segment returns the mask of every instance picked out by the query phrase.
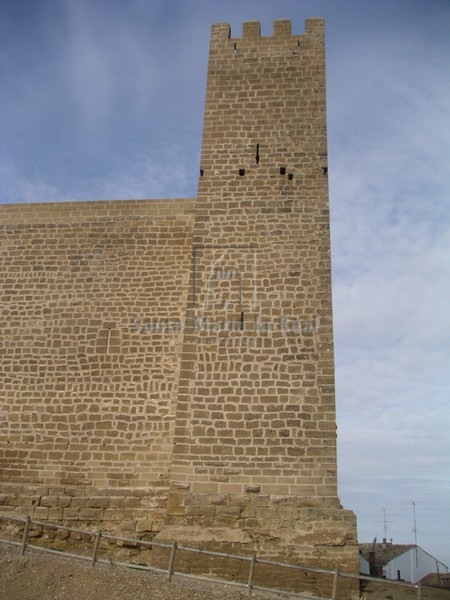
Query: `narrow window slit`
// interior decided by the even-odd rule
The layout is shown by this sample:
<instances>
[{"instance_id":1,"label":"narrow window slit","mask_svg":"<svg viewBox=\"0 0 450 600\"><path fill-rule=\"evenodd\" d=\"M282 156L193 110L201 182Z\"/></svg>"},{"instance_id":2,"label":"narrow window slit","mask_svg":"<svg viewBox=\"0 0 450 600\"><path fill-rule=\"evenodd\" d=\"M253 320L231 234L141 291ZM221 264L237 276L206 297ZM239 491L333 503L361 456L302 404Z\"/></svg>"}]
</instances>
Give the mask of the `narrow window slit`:
<instances>
[{"instance_id":1,"label":"narrow window slit","mask_svg":"<svg viewBox=\"0 0 450 600\"><path fill-rule=\"evenodd\" d=\"M241 312L240 321L240 330L243 331L244 329L244 312Z\"/></svg>"},{"instance_id":2,"label":"narrow window slit","mask_svg":"<svg viewBox=\"0 0 450 600\"><path fill-rule=\"evenodd\" d=\"M286 173L286 167L280 167L280 175L285 175Z\"/></svg>"},{"instance_id":3,"label":"narrow window slit","mask_svg":"<svg viewBox=\"0 0 450 600\"><path fill-rule=\"evenodd\" d=\"M259 144L260 143L256 144L256 154L255 158L256 160L256 164L259 164L260 159L259 150Z\"/></svg>"},{"instance_id":4,"label":"narrow window slit","mask_svg":"<svg viewBox=\"0 0 450 600\"><path fill-rule=\"evenodd\" d=\"M288 179L291 180L293 179L293 173L289 173L288 175Z\"/></svg>"}]
</instances>

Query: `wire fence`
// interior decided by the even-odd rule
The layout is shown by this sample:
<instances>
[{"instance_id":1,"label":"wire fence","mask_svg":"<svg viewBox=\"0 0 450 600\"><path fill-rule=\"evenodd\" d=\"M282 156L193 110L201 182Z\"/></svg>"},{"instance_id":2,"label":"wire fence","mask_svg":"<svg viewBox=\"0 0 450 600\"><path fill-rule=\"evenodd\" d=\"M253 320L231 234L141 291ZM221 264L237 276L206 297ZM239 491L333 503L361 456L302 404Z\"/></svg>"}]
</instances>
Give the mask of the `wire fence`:
<instances>
[{"instance_id":1,"label":"wire fence","mask_svg":"<svg viewBox=\"0 0 450 600\"><path fill-rule=\"evenodd\" d=\"M339 568L332 570L314 568L258 558L255 554L246 556L188 547L179 544L175 541L171 544L167 544L135 538L116 536L101 530L91 531L52 523L33 520L29 517L20 518L9 515L0 514L0 520L23 523L23 528L20 541L0 538L0 542L20 547L20 555L24 555L27 549L31 549L67 557L89 561L94 568L97 563L121 566L140 570L165 573L170 582L175 575L215 583L219 583L242 588L246 588L250 596L254 590L266 591L309 600L338 600L340 590L343 579L358 580L358 585L361 580L395 587L399 586L410 591L415 591L417 600L422 600L422 583L412 584L401 581L393 581L366 576L341 572ZM255 581L256 565L260 565L266 568L275 567L279 570L283 570L328 576L330 580L330 595L324 596L306 595L278 587L271 587L259 585ZM176 562L181 552L196 554L223 559L232 559L248 564L246 581L239 581L190 573L176 568ZM103 539L109 543L119 542L131 545L136 548L161 548L166 550L168 554L167 568L163 568L151 565L102 558L100 549ZM69 533L79 534L85 542L90 540L92 547L90 552L82 554L44 547L29 543L32 526L44 529L65 531Z\"/></svg>"}]
</instances>

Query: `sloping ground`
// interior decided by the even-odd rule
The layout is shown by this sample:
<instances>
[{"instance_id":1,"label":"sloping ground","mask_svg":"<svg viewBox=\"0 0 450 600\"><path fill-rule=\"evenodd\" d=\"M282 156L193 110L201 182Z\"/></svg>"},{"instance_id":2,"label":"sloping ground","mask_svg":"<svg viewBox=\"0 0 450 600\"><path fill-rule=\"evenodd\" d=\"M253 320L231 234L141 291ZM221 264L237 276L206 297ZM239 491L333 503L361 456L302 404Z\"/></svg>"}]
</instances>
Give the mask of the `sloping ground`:
<instances>
[{"instance_id":1,"label":"sloping ground","mask_svg":"<svg viewBox=\"0 0 450 600\"><path fill-rule=\"evenodd\" d=\"M219 584L214 584L176 577L172 582L168 582L165 575L97 564L95 568L91 567L89 562L29 550L24 557L19 556L18 548L0 544L0 599L5 600L241 600L249 597L246 589L238 589ZM364 586L361 596L361 600L416 600L418 593L414 590L407 590L384 583L369 582ZM450 590L426 587L422 594L422 600L450 600ZM257 600L279 600L288 596L255 591L251 597Z\"/></svg>"},{"instance_id":2,"label":"sloping ground","mask_svg":"<svg viewBox=\"0 0 450 600\"><path fill-rule=\"evenodd\" d=\"M248 598L247 590L200 582L184 578L175 578L173 582L168 582L165 575L128 569L123 567L109 567L105 565L97 565L93 569L88 562L32 551L28 551L24 557L19 556L17 548L0 544L0 599L5 600L192 600L235 600ZM279 600L283 596L259 592L254 592L252 597L259 600Z\"/></svg>"},{"instance_id":3,"label":"sloping ground","mask_svg":"<svg viewBox=\"0 0 450 600\"><path fill-rule=\"evenodd\" d=\"M391 584L387 581L382 583L373 581L364 581L361 586L361 600L418 600L417 589L407 589ZM423 586L421 600L450 600L450 590L442 589L434 587Z\"/></svg>"}]
</instances>

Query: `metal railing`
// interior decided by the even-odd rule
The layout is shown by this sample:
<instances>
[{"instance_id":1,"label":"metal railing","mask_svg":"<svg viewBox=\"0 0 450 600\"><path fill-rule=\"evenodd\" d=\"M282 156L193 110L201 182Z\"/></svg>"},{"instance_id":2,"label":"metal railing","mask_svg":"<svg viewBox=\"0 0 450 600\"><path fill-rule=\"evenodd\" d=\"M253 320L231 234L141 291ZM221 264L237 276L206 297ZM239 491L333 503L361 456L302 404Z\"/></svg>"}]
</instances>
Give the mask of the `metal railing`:
<instances>
[{"instance_id":1,"label":"metal railing","mask_svg":"<svg viewBox=\"0 0 450 600\"><path fill-rule=\"evenodd\" d=\"M101 540L108 540L129 543L140 547L163 548L170 551L168 565L166 569L153 566L120 561L113 561L114 565L147 571L166 573L169 581L173 579L173 575L216 583L246 588L249 594L256 590L281 593L285 596L300 597L304 600L338 600L339 590L339 583L341 578L364 580L385 585L400 586L417 591L417 600L422 600L422 585L383 579L341 572L339 568L332 570L314 568L258 558L255 554L248 556L238 555L182 546L175 541L170 544L112 535L101 530L90 531L47 522L32 520L29 516L20 518L5 514L0 514L0 520L24 523L21 541L17 541L0 538L0 542L20 547L20 555L24 555L27 549L29 549L90 561L93 568L97 563L112 564L111 559L104 559L99 557ZM255 573L257 564L276 567L280 569L285 569L330 576L332 583L330 596L309 596L281 588L262 586L255 583ZM195 553L218 558L234 559L249 563L247 583L236 581L184 572L175 568L177 553L180 551ZM31 526L77 533L90 538L93 543L92 553L88 555L78 554L31 544L29 538Z\"/></svg>"}]
</instances>

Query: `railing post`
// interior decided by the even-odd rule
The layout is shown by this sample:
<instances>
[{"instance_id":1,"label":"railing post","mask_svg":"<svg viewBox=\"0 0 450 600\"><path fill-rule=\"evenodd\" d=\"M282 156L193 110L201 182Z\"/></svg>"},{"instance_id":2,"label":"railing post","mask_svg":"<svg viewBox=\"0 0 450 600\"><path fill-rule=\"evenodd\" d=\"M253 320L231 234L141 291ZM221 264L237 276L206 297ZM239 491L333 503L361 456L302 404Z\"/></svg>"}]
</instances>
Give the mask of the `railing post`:
<instances>
[{"instance_id":1,"label":"railing post","mask_svg":"<svg viewBox=\"0 0 450 600\"><path fill-rule=\"evenodd\" d=\"M422 585L421 581L419 581L417 587L417 600L422 600Z\"/></svg>"},{"instance_id":2,"label":"railing post","mask_svg":"<svg viewBox=\"0 0 450 600\"><path fill-rule=\"evenodd\" d=\"M338 592L339 572L339 567L336 567L334 574L333 582L332 599L333 600L338 600Z\"/></svg>"},{"instance_id":3,"label":"railing post","mask_svg":"<svg viewBox=\"0 0 450 600\"><path fill-rule=\"evenodd\" d=\"M252 595L253 585L253 581L256 563L256 554L253 554L251 558L249 570L248 585L248 593Z\"/></svg>"},{"instance_id":4,"label":"railing post","mask_svg":"<svg viewBox=\"0 0 450 600\"><path fill-rule=\"evenodd\" d=\"M174 570L175 556L176 555L177 543L175 540L172 545L170 557L169 561L168 574L168 581L171 581Z\"/></svg>"},{"instance_id":5,"label":"railing post","mask_svg":"<svg viewBox=\"0 0 450 600\"><path fill-rule=\"evenodd\" d=\"M23 556L25 552L27 545L27 539L31 520L30 516L27 516L25 522L23 534L21 547L20 551L20 555Z\"/></svg>"},{"instance_id":6,"label":"railing post","mask_svg":"<svg viewBox=\"0 0 450 600\"><path fill-rule=\"evenodd\" d=\"M98 530L96 534L94 547L91 565L94 567L97 560L98 550L99 550L100 540L102 535L102 531Z\"/></svg>"}]
</instances>

